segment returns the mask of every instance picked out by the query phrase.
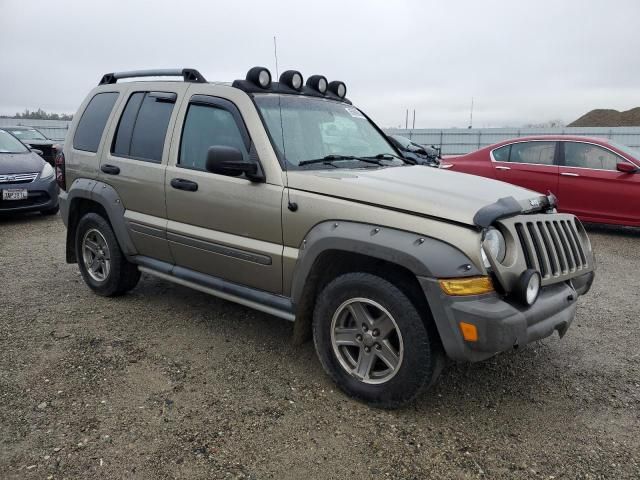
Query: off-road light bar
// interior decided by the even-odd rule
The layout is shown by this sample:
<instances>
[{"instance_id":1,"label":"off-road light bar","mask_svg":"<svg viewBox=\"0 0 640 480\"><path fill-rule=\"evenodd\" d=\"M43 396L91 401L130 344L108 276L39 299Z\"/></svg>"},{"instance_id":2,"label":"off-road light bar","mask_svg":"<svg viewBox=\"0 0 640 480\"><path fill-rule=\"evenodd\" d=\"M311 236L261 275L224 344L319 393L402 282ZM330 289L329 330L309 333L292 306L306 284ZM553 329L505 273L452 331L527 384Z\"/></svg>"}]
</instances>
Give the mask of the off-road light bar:
<instances>
[{"instance_id":1,"label":"off-road light bar","mask_svg":"<svg viewBox=\"0 0 640 480\"><path fill-rule=\"evenodd\" d=\"M300 72L293 70L287 70L280 75L279 82L293 89L298 91L302 88L303 84L303 78Z\"/></svg>"},{"instance_id":2,"label":"off-road light bar","mask_svg":"<svg viewBox=\"0 0 640 480\"><path fill-rule=\"evenodd\" d=\"M324 95L327 92L328 82L325 76L319 75L313 75L308 78L306 82L306 86Z\"/></svg>"},{"instance_id":3,"label":"off-road light bar","mask_svg":"<svg viewBox=\"0 0 640 480\"><path fill-rule=\"evenodd\" d=\"M252 83L261 88L265 89L270 87L272 78L269 70L264 67L252 67L248 72L246 76L246 80Z\"/></svg>"},{"instance_id":4,"label":"off-road light bar","mask_svg":"<svg viewBox=\"0 0 640 480\"><path fill-rule=\"evenodd\" d=\"M339 81L333 81L328 84L328 90L332 93L339 97L339 98L344 99L346 95L346 86L343 82Z\"/></svg>"}]
</instances>

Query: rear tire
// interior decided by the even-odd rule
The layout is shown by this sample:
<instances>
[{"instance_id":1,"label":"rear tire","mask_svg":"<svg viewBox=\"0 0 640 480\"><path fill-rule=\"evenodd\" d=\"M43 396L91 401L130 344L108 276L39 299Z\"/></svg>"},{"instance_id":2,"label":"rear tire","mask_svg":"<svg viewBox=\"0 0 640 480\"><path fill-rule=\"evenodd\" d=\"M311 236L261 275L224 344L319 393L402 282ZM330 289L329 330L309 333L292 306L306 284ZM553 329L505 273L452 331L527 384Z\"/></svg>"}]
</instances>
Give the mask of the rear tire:
<instances>
[{"instance_id":1,"label":"rear tire","mask_svg":"<svg viewBox=\"0 0 640 480\"><path fill-rule=\"evenodd\" d=\"M102 296L116 296L124 294L136 286L141 276L137 266L127 261L120 248L114 233L109 223L100 215L96 213L88 213L81 218L77 225L75 242L76 256L81 273L86 284L96 293Z\"/></svg>"},{"instance_id":2,"label":"rear tire","mask_svg":"<svg viewBox=\"0 0 640 480\"><path fill-rule=\"evenodd\" d=\"M340 276L329 283L317 297L313 319L313 337L318 356L326 372L345 393L372 406L383 408L398 408L410 402L435 381L441 369L441 350L438 337L433 328L429 328L430 313L425 311L423 317L407 294L385 279L366 273L349 273Z\"/></svg>"}]
</instances>

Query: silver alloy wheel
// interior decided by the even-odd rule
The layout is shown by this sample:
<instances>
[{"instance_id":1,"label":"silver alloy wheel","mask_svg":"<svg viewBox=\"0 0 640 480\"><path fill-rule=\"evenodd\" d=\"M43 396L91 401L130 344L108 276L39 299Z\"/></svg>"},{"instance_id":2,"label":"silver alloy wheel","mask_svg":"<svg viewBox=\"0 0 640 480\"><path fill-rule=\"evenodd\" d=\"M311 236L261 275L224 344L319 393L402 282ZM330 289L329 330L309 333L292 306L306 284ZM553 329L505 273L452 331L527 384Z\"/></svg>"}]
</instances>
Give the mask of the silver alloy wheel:
<instances>
[{"instance_id":1,"label":"silver alloy wheel","mask_svg":"<svg viewBox=\"0 0 640 480\"><path fill-rule=\"evenodd\" d=\"M98 282L102 282L106 280L110 272L110 251L106 240L102 233L96 229L90 229L85 234L82 241L82 253L84 265L91 278Z\"/></svg>"},{"instance_id":2,"label":"silver alloy wheel","mask_svg":"<svg viewBox=\"0 0 640 480\"><path fill-rule=\"evenodd\" d=\"M346 301L339 306L333 316L331 324L331 341L334 353L342 366L348 373L362 382L369 384L382 384L393 378L402 365L403 355L403 339L399 328L392 316L383 306L372 300L364 298L354 298Z\"/></svg>"}]
</instances>

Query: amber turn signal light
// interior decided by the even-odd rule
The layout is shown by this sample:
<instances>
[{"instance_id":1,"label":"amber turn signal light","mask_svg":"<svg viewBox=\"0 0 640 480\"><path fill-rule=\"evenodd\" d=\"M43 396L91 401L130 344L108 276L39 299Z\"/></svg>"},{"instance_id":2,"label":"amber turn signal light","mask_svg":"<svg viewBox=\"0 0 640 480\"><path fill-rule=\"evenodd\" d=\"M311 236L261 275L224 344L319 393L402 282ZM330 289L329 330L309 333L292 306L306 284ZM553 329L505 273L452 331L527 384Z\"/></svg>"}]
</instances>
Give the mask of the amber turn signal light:
<instances>
[{"instance_id":1,"label":"amber turn signal light","mask_svg":"<svg viewBox=\"0 0 640 480\"><path fill-rule=\"evenodd\" d=\"M484 294L494 291L493 285L490 278L486 276L482 276L480 277L452 278L446 279L440 279L439 283L443 291L448 295L459 296Z\"/></svg>"},{"instance_id":2,"label":"amber turn signal light","mask_svg":"<svg viewBox=\"0 0 640 480\"><path fill-rule=\"evenodd\" d=\"M460 322L459 327L465 341L474 342L478 342L478 334L477 327L472 324L464 322Z\"/></svg>"}]
</instances>

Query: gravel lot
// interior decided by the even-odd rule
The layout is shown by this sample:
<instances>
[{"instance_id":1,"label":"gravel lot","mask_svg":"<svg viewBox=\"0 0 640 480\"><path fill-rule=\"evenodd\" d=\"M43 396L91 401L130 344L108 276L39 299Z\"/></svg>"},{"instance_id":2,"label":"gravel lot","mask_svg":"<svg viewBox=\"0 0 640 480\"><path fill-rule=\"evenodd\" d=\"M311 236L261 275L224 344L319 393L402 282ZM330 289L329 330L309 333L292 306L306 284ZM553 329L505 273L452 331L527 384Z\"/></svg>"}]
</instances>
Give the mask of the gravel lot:
<instances>
[{"instance_id":1,"label":"gravel lot","mask_svg":"<svg viewBox=\"0 0 640 480\"><path fill-rule=\"evenodd\" d=\"M595 287L579 304L578 317L563 340L555 337L480 364L448 366L436 387L407 409L389 412L371 409L342 395L324 375L310 343L294 348L290 343L292 324L146 275L132 294L112 300L94 296L84 284L75 265L64 264L65 230L59 217L45 218L37 215L0 219L0 478L249 478L253 479L480 478L640 478L640 362L639 337L640 231L594 227L589 231L599 263Z\"/></svg>"}]
</instances>

